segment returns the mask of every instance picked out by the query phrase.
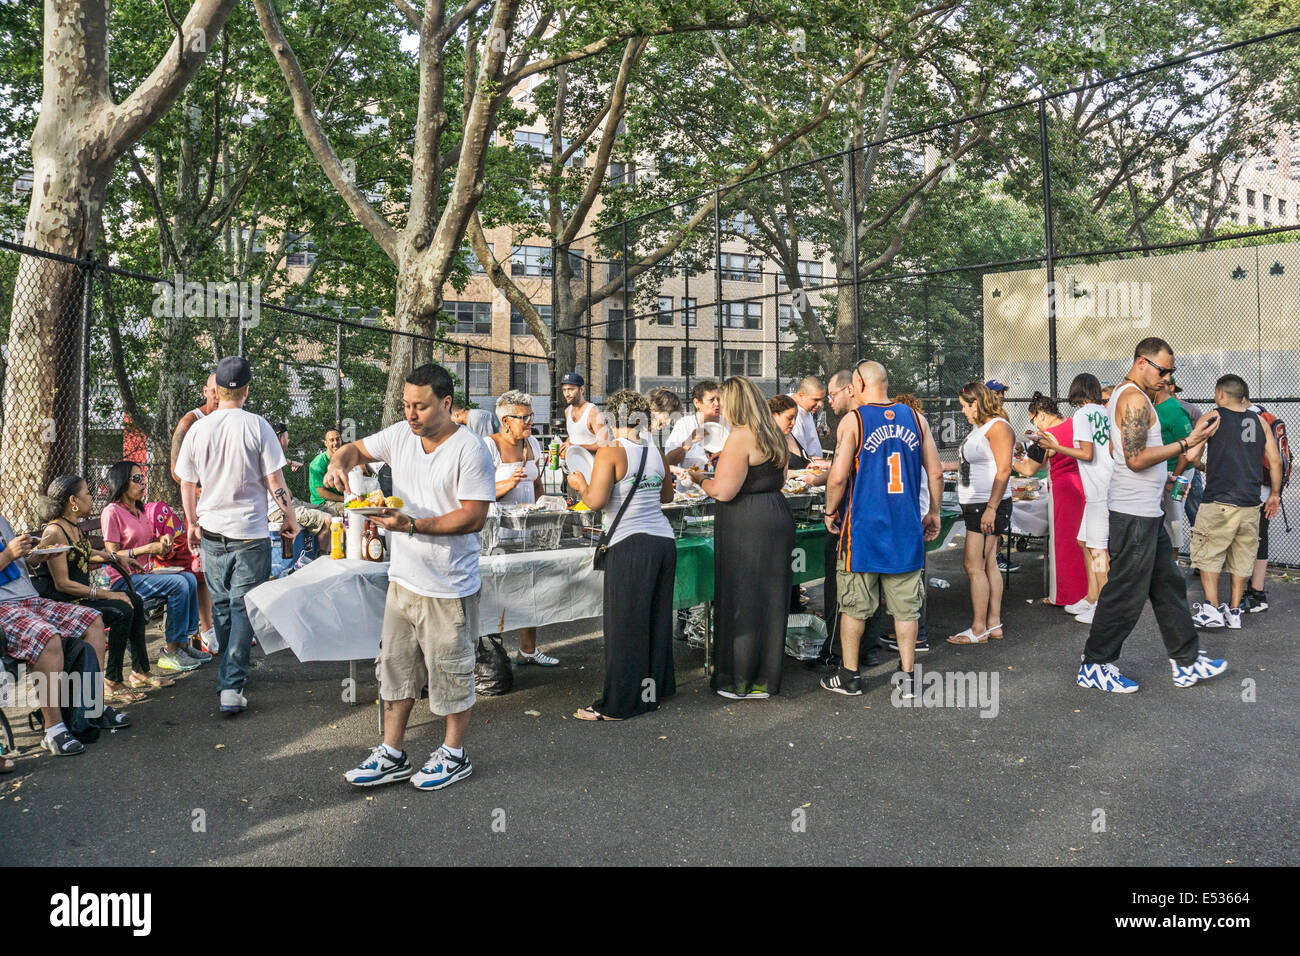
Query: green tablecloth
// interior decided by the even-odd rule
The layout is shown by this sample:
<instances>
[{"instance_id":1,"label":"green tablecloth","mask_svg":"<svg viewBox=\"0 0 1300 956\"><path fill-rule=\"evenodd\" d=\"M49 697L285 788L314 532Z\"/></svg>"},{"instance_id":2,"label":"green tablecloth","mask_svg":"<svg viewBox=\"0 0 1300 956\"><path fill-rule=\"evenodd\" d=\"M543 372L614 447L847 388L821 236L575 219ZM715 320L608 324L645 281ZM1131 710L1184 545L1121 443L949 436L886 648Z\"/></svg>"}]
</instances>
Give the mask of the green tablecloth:
<instances>
[{"instance_id":1,"label":"green tablecloth","mask_svg":"<svg viewBox=\"0 0 1300 956\"><path fill-rule=\"evenodd\" d=\"M676 539L677 562L674 586L674 607L680 609L712 601L714 586L714 557L712 536L688 536ZM793 579L795 583L804 583L824 578L826 573L825 554L826 529L821 523L796 527L796 541L792 557ZM928 552L942 547L960 516L960 512L943 510L940 515L941 525L939 537L925 546Z\"/></svg>"}]
</instances>

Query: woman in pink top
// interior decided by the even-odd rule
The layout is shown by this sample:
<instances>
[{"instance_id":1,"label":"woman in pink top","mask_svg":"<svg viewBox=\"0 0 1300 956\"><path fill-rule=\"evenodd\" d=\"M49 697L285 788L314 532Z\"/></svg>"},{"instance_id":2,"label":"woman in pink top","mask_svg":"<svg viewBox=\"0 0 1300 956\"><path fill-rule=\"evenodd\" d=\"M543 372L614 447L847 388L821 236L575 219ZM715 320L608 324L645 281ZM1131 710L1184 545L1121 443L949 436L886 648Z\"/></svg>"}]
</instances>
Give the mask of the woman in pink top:
<instances>
[{"instance_id":1,"label":"woman in pink top","mask_svg":"<svg viewBox=\"0 0 1300 956\"><path fill-rule=\"evenodd\" d=\"M1023 475L1031 475L1037 472L1040 463L1045 457L1049 462L1049 484L1051 503L1051 519L1048 555L1050 572L1050 588L1045 603L1061 606L1071 605L1087 595L1088 586L1087 569L1075 538L1083 516L1085 497L1077 460L1038 446L1035 454L1014 462L1015 470ZM1073 422L1060 416L1056 401L1036 391L1028 406L1030 421L1040 432L1051 437L1059 446L1073 447Z\"/></svg>"},{"instance_id":2,"label":"woman in pink top","mask_svg":"<svg viewBox=\"0 0 1300 956\"><path fill-rule=\"evenodd\" d=\"M143 470L138 463L123 460L113 465L109 472L110 502L101 513L101 529L106 549L119 557L131 571L130 584L142 601L158 596L164 597L167 603L164 651L158 662L159 670L189 672L212 657L191 647L191 638L198 633L199 620L196 577L184 569L170 572L155 570L164 566L156 559L165 557L174 549L171 535L158 536L144 509L145 483ZM127 582L115 570L109 569L114 590L127 590Z\"/></svg>"}]
</instances>

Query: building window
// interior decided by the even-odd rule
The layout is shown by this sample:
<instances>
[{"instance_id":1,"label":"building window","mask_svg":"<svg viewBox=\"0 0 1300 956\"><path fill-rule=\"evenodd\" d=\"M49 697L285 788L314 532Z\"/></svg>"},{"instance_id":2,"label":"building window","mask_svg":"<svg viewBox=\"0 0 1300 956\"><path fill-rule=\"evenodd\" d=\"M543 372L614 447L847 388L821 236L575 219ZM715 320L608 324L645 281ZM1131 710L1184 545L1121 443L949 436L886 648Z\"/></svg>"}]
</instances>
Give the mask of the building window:
<instances>
[{"instance_id":1,"label":"building window","mask_svg":"<svg viewBox=\"0 0 1300 956\"><path fill-rule=\"evenodd\" d=\"M695 326L697 323L696 310L697 299L693 297L682 297L682 326Z\"/></svg>"},{"instance_id":2,"label":"building window","mask_svg":"<svg viewBox=\"0 0 1300 956\"><path fill-rule=\"evenodd\" d=\"M454 331L458 333L483 334L490 334L492 330L491 304L487 302L467 301L444 301L444 309L455 322Z\"/></svg>"},{"instance_id":3,"label":"building window","mask_svg":"<svg viewBox=\"0 0 1300 956\"><path fill-rule=\"evenodd\" d=\"M759 257L728 253L722 253L721 258L722 278L728 280L754 282L761 282L761 262Z\"/></svg>"},{"instance_id":4,"label":"building window","mask_svg":"<svg viewBox=\"0 0 1300 956\"><path fill-rule=\"evenodd\" d=\"M751 377L759 377L762 373L762 352L758 350L746 350L724 349L722 366L723 370L721 374L725 376L740 375Z\"/></svg>"},{"instance_id":5,"label":"building window","mask_svg":"<svg viewBox=\"0 0 1300 956\"><path fill-rule=\"evenodd\" d=\"M757 234L758 230L753 218L746 212L742 211L728 219L722 221L722 229L725 234L741 236L751 236Z\"/></svg>"},{"instance_id":6,"label":"building window","mask_svg":"<svg viewBox=\"0 0 1300 956\"><path fill-rule=\"evenodd\" d=\"M467 243L463 248L463 254L470 269L473 274L482 275L486 274L486 267L481 263L471 247ZM486 243L489 253L495 256L494 243Z\"/></svg>"},{"instance_id":7,"label":"building window","mask_svg":"<svg viewBox=\"0 0 1300 956\"><path fill-rule=\"evenodd\" d=\"M1268 194L1262 194L1262 208L1264 212L1271 212L1272 195Z\"/></svg>"},{"instance_id":8,"label":"building window","mask_svg":"<svg viewBox=\"0 0 1300 956\"><path fill-rule=\"evenodd\" d=\"M538 161L550 162L552 147L552 141L551 137L539 132L516 130L514 134L514 144L516 148L525 149L536 154ZM583 156L582 149L577 149L565 165L581 164ZM562 151L568 149L572 141L565 137L562 141Z\"/></svg>"},{"instance_id":9,"label":"building window","mask_svg":"<svg viewBox=\"0 0 1300 956\"><path fill-rule=\"evenodd\" d=\"M657 305L656 324L672 326L673 322L674 301L672 296L659 296L657 299Z\"/></svg>"},{"instance_id":10,"label":"building window","mask_svg":"<svg viewBox=\"0 0 1300 956\"><path fill-rule=\"evenodd\" d=\"M511 256L511 276L548 276L552 274L550 259L551 250L547 247L523 245L513 250Z\"/></svg>"},{"instance_id":11,"label":"building window","mask_svg":"<svg viewBox=\"0 0 1300 956\"><path fill-rule=\"evenodd\" d=\"M1247 198L1246 203L1249 208L1254 208L1256 204L1256 194L1254 189L1247 189Z\"/></svg>"},{"instance_id":12,"label":"building window","mask_svg":"<svg viewBox=\"0 0 1300 956\"><path fill-rule=\"evenodd\" d=\"M673 373L673 350L671 346L666 347L660 346L657 350L657 374L660 376L671 376Z\"/></svg>"},{"instance_id":13,"label":"building window","mask_svg":"<svg viewBox=\"0 0 1300 956\"><path fill-rule=\"evenodd\" d=\"M723 303L723 322L725 327L732 328L757 330L762 328L762 308L761 303L749 302L740 303L736 302Z\"/></svg>"},{"instance_id":14,"label":"building window","mask_svg":"<svg viewBox=\"0 0 1300 956\"><path fill-rule=\"evenodd\" d=\"M606 395L621 388L632 388L635 377L634 362L615 359L607 359Z\"/></svg>"},{"instance_id":15,"label":"building window","mask_svg":"<svg viewBox=\"0 0 1300 956\"><path fill-rule=\"evenodd\" d=\"M789 331L792 324L797 321L795 308L790 304L780 304L778 308L779 330L783 332Z\"/></svg>"},{"instance_id":16,"label":"building window","mask_svg":"<svg viewBox=\"0 0 1300 956\"><path fill-rule=\"evenodd\" d=\"M822 263L818 261L801 260L797 261L797 273L804 288L815 287L822 285ZM787 278L783 270L778 275L778 285L784 288L787 284Z\"/></svg>"},{"instance_id":17,"label":"building window","mask_svg":"<svg viewBox=\"0 0 1300 956\"><path fill-rule=\"evenodd\" d=\"M286 265L292 267L306 267L314 263L317 257L317 246L309 235L290 233L286 245L288 252L286 256Z\"/></svg>"},{"instance_id":18,"label":"building window","mask_svg":"<svg viewBox=\"0 0 1300 956\"><path fill-rule=\"evenodd\" d=\"M549 391L549 381L546 373L547 367L546 363L532 362L515 362L513 369L513 378L511 387L537 397L547 395Z\"/></svg>"},{"instance_id":19,"label":"building window","mask_svg":"<svg viewBox=\"0 0 1300 956\"><path fill-rule=\"evenodd\" d=\"M526 335L530 333L523 316L516 307L511 306L511 335ZM538 305L533 305L548 328L553 327L553 305Z\"/></svg>"},{"instance_id":20,"label":"building window","mask_svg":"<svg viewBox=\"0 0 1300 956\"><path fill-rule=\"evenodd\" d=\"M612 185L631 185L635 183L636 179L635 173L636 169L635 165L630 163L612 162L609 166L608 182Z\"/></svg>"},{"instance_id":21,"label":"building window","mask_svg":"<svg viewBox=\"0 0 1300 956\"><path fill-rule=\"evenodd\" d=\"M491 395L491 364L487 362L469 362L468 379L466 375L465 362L449 362L444 365L466 388L469 395L474 396Z\"/></svg>"},{"instance_id":22,"label":"building window","mask_svg":"<svg viewBox=\"0 0 1300 956\"><path fill-rule=\"evenodd\" d=\"M1256 225L1257 223L1256 217L1252 216L1248 216L1248 225Z\"/></svg>"},{"instance_id":23,"label":"building window","mask_svg":"<svg viewBox=\"0 0 1300 956\"><path fill-rule=\"evenodd\" d=\"M1278 196L1277 203L1277 212L1280 217L1286 215L1286 199Z\"/></svg>"},{"instance_id":24,"label":"building window","mask_svg":"<svg viewBox=\"0 0 1300 956\"><path fill-rule=\"evenodd\" d=\"M680 349L681 355L681 370L683 376L692 376L696 374L696 347L684 347Z\"/></svg>"}]
</instances>

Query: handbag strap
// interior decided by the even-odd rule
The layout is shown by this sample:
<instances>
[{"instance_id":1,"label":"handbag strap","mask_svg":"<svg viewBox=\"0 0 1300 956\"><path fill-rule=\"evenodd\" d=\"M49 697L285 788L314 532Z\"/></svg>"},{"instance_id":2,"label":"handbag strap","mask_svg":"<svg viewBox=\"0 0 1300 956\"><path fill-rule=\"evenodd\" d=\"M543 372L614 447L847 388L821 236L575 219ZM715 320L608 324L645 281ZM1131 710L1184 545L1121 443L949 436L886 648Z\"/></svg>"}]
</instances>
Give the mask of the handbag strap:
<instances>
[{"instance_id":1,"label":"handbag strap","mask_svg":"<svg viewBox=\"0 0 1300 956\"><path fill-rule=\"evenodd\" d=\"M612 537L622 517L639 486L643 474L650 449L648 445L643 448L643 453L631 490L624 499L615 517L608 530L602 534L601 547L607 547L605 542Z\"/></svg>"}]
</instances>

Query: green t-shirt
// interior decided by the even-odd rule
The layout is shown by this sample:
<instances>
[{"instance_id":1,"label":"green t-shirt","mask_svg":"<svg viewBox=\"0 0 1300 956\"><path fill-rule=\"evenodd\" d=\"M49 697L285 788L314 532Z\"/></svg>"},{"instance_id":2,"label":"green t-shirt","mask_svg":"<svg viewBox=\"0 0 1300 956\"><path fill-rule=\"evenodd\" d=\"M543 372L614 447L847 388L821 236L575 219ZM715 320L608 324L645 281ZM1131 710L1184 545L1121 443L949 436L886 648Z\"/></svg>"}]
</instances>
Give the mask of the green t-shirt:
<instances>
[{"instance_id":1,"label":"green t-shirt","mask_svg":"<svg viewBox=\"0 0 1300 956\"><path fill-rule=\"evenodd\" d=\"M327 499L321 498L316 489L323 486L323 479L327 470L330 458L329 454L323 451L309 463L309 486L311 504L318 505L326 503Z\"/></svg>"},{"instance_id":2,"label":"green t-shirt","mask_svg":"<svg viewBox=\"0 0 1300 956\"><path fill-rule=\"evenodd\" d=\"M1171 444L1190 435L1193 429L1190 417L1179 401L1173 398L1169 398L1160 404L1155 406L1162 433L1162 441L1166 444ZM1176 465L1177 457L1167 460L1167 471L1173 471Z\"/></svg>"}]
</instances>

